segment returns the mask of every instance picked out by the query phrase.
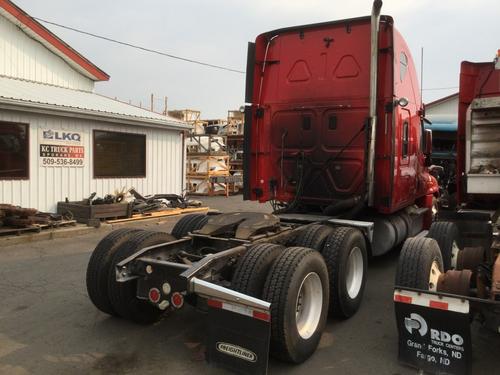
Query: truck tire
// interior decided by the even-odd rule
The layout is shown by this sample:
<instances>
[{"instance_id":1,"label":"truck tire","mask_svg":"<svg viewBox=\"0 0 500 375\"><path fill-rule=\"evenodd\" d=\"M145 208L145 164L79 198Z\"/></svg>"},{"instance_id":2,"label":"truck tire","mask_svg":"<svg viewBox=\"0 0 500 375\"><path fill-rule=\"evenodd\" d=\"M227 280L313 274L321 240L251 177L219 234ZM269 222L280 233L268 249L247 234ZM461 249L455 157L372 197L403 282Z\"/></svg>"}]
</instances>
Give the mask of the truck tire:
<instances>
[{"instance_id":1,"label":"truck tire","mask_svg":"<svg viewBox=\"0 0 500 375\"><path fill-rule=\"evenodd\" d=\"M426 237L435 239L439 246L442 255L444 271L447 271L456 267L456 262L459 249L459 240L460 238L458 229L455 223L443 221L433 222Z\"/></svg>"},{"instance_id":2,"label":"truck tire","mask_svg":"<svg viewBox=\"0 0 500 375\"><path fill-rule=\"evenodd\" d=\"M306 226L297 236L295 240L295 246L311 248L316 250L321 251L327 237L332 233L333 229L332 227L325 225L321 225L315 224Z\"/></svg>"},{"instance_id":3,"label":"truck tire","mask_svg":"<svg viewBox=\"0 0 500 375\"><path fill-rule=\"evenodd\" d=\"M317 347L326 323L328 312L328 273L326 265L320 253L312 249L300 247L292 247L284 250L276 259L271 268L265 284L262 298L271 303L271 333L270 352L275 358L294 363L301 363L311 356Z\"/></svg>"},{"instance_id":4,"label":"truck tire","mask_svg":"<svg viewBox=\"0 0 500 375\"><path fill-rule=\"evenodd\" d=\"M232 288L237 291L257 298L261 298L264 285L270 268L277 257L284 249L284 247L280 245L268 243L262 243L250 247L246 253L241 258L238 263L232 279Z\"/></svg>"},{"instance_id":5,"label":"truck tire","mask_svg":"<svg viewBox=\"0 0 500 375\"><path fill-rule=\"evenodd\" d=\"M123 318L141 324L148 324L153 323L161 318L163 311L151 304L147 301L136 298L137 283L136 279L125 282L117 282L114 277L110 277L108 281L108 292L111 304L116 313ZM166 233L149 231L136 233L129 237L127 241L122 243L116 250L112 260L112 266L113 268L122 260L132 255L140 249L145 247L176 240L172 235Z\"/></svg>"},{"instance_id":6,"label":"truck tire","mask_svg":"<svg viewBox=\"0 0 500 375\"><path fill-rule=\"evenodd\" d=\"M179 239L185 236L190 232L200 229L206 224L209 218L206 214L188 214L180 219L175 225L171 233L175 238Z\"/></svg>"},{"instance_id":7,"label":"truck tire","mask_svg":"<svg viewBox=\"0 0 500 375\"><path fill-rule=\"evenodd\" d=\"M443 262L438 243L434 239L425 237L413 237L406 240L402 248L399 258L396 273L396 285L399 286L425 290L436 290L438 275L443 272Z\"/></svg>"},{"instance_id":8,"label":"truck tire","mask_svg":"<svg viewBox=\"0 0 500 375\"><path fill-rule=\"evenodd\" d=\"M326 263L329 275L330 303L330 313L335 316L346 319L354 315L360 307L362 300L366 282L367 264L367 255L366 242L364 236L358 229L350 227L336 227L326 240L321 251Z\"/></svg>"},{"instance_id":9,"label":"truck tire","mask_svg":"<svg viewBox=\"0 0 500 375\"><path fill-rule=\"evenodd\" d=\"M93 304L101 311L110 315L117 315L112 307L108 293L108 280L110 276L115 274L112 271L111 262L114 254L117 248L132 235L142 230L137 229L123 228L111 232L107 235L98 243L89 260L86 273L86 285L88 294Z\"/></svg>"}]
</instances>

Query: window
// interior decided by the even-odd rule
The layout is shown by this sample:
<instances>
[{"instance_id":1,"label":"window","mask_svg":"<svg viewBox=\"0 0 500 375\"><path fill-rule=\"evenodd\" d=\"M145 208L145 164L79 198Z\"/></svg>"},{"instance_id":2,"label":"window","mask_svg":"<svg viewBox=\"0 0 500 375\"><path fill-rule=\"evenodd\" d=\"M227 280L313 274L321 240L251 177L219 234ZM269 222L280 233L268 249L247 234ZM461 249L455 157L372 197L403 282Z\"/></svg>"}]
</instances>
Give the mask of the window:
<instances>
[{"instance_id":1,"label":"window","mask_svg":"<svg viewBox=\"0 0 500 375\"><path fill-rule=\"evenodd\" d=\"M93 155L94 177L145 177L146 173L146 135L94 130L93 149Z\"/></svg>"},{"instance_id":2,"label":"window","mask_svg":"<svg viewBox=\"0 0 500 375\"><path fill-rule=\"evenodd\" d=\"M402 82L407 72L408 68L408 59L405 53L403 52L401 52L400 57L400 81Z\"/></svg>"},{"instance_id":3,"label":"window","mask_svg":"<svg viewBox=\"0 0 500 375\"><path fill-rule=\"evenodd\" d=\"M0 179L29 179L29 126L26 124L11 123L5 122L0 122Z\"/></svg>"},{"instance_id":4,"label":"window","mask_svg":"<svg viewBox=\"0 0 500 375\"><path fill-rule=\"evenodd\" d=\"M420 140L420 149L422 153L424 153L426 148L425 145L425 127L423 119L421 119L420 124L421 125L420 128L421 135Z\"/></svg>"},{"instance_id":5,"label":"window","mask_svg":"<svg viewBox=\"0 0 500 375\"><path fill-rule=\"evenodd\" d=\"M407 121L406 120L403 124L403 132L402 151L402 157L405 158L408 156L409 142L409 125Z\"/></svg>"}]
</instances>

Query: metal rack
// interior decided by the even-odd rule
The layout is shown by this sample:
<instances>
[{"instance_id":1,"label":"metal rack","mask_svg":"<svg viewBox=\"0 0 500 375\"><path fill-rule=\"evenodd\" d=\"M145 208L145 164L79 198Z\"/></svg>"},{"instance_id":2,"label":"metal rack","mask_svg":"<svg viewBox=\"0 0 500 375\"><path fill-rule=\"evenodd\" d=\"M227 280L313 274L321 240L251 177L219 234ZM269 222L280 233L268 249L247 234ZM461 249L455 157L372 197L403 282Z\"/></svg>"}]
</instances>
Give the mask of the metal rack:
<instances>
[{"instance_id":1,"label":"metal rack","mask_svg":"<svg viewBox=\"0 0 500 375\"><path fill-rule=\"evenodd\" d=\"M186 176L188 193L191 195L229 195L228 184L223 181L213 179L214 177L223 178L230 175L229 166L229 156L226 151L225 138L221 136L209 134L192 134L187 139L187 171Z\"/></svg>"}]
</instances>

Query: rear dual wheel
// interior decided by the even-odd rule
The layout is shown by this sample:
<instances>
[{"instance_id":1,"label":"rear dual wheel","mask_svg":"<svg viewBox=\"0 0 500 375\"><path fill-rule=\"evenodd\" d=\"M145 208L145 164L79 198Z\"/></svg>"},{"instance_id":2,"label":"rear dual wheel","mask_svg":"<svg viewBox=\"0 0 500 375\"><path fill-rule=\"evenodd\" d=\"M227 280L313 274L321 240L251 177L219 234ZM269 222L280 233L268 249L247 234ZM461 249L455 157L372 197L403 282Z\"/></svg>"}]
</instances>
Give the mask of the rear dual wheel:
<instances>
[{"instance_id":1,"label":"rear dual wheel","mask_svg":"<svg viewBox=\"0 0 500 375\"><path fill-rule=\"evenodd\" d=\"M271 303L271 353L274 357L293 363L301 363L311 356L317 347L326 323L328 312L328 300L329 296L328 273L326 265L320 253L312 249L300 247L291 247L282 252L271 268L264 287L262 298Z\"/></svg>"},{"instance_id":2,"label":"rear dual wheel","mask_svg":"<svg viewBox=\"0 0 500 375\"><path fill-rule=\"evenodd\" d=\"M120 229L110 233L100 241L91 256L87 269L86 283L89 296L94 305L103 312L115 316L119 316L132 321L143 324L153 323L160 318L163 312L146 301L136 298L137 286L137 280L132 280L125 282L116 282L115 268L118 263L142 248L165 242L174 241L174 237L166 233L132 229Z\"/></svg>"},{"instance_id":3,"label":"rear dual wheel","mask_svg":"<svg viewBox=\"0 0 500 375\"><path fill-rule=\"evenodd\" d=\"M171 233L175 238L179 239L186 236L193 231L201 229L208 221L209 217L204 214L189 214L182 217L175 225Z\"/></svg>"},{"instance_id":4,"label":"rear dual wheel","mask_svg":"<svg viewBox=\"0 0 500 375\"><path fill-rule=\"evenodd\" d=\"M304 247L311 248L316 250L321 251L325 242L327 238L332 232L334 229L333 227L325 225L314 224L312 225L308 225L302 228L300 232L295 239L294 246Z\"/></svg>"},{"instance_id":5,"label":"rear dual wheel","mask_svg":"<svg viewBox=\"0 0 500 375\"><path fill-rule=\"evenodd\" d=\"M330 312L335 316L342 318L348 318L355 314L360 307L366 282L367 258L366 242L364 236L358 229L351 227L333 227L325 225L313 224L303 228L295 239L295 245L311 248L321 252L325 260L328 269L330 290Z\"/></svg>"},{"instance_id":6,"label":"rear dual wheel","mask_svg":"<svg viewBox=\"0 0 500 375\"><path fill-rule=\"evenodd\" d=\"M164 312L147 301L137 298L137 279L130 280L125 282L117 282L116 277L110 277L108 280L108 292L110 301L113 308L119 316L128 320L141 324L150 324L159 320ZM145 231L136 233L129 237L127 241L121 244L117 249L113 257L111 264L113 270L118 263L137 252L139 250L146 247L168 242L176 240L172 235L161 232L147 232Z\"/></svg>"},{"instance_id":7,"label":"rear dual wheel","mask_svg":"<svg viewBox=\"0 0 500 375\"><path fill-rule=\"evenodd\" d=\"M335 227L325 241L321 252L325 260L328 269L330 288L330 312L335 316L346 319L354 315L360 307L362 300L366 282L367 262L367 255L366 242L364 236L358 229L351 227Z\"/></svg>"},{"instance_id":8,"label":"rear dual wheel","mask_svg":"<svg viewBox=\"0 0 500 375\"><path fill-rule=\"evenodd\" d=\"M117 315L110 301L108 291L108 281L110 277L114 277L114 271L111 264L114 255L119 246L130 238L134 234L142 230L134 229L124 228L113 231L107 235L98 243L91 256L87 267L86 280L87 292L92 302L98 309L107 314L113 315Z\"/></svg>"},{"instance_id":9,"label":"rear dual wheel","mask_svg":"<svg viewBox=\"0 0 500 375\"><path fill-rule=\"evenodd\" d=\"M320 253L312 249L301 247L285 248L279 245L271 244L258 244L249 248L246 254L241 258L234 275L232 285L235 290L271 302L271 354L275 357L289 362L300 363L309 358L316 349L326 322L328 310L328 275L326 266Z\"/></svg>"},{"instance_id":10,"label":"rear dual wheel","mask_svg":"<svg viewBox=\"0 0 500 375\"><path fill-rule=\"evenodd\" d=\"M433 222L426 237L434 239L437 241L442 256L444 271L447 271L451 269L455 269L457 264L458 253L460 250L459 245L460 237L458 228L454 222L439 221L437 222Z\"/></svg>"}]
</instances>

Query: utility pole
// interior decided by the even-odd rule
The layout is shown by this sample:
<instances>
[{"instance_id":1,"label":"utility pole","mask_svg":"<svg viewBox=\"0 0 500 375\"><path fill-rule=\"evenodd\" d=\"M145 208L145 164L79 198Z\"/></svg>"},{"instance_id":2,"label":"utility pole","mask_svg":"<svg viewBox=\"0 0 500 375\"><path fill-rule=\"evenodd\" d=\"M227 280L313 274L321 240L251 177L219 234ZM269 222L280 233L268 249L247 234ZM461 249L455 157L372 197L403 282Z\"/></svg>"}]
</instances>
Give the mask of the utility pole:
<instances>
[{"instance_id":1,"label":"utility pole","mask_svg":"<svg viewBox=\"0 0 500 375\"><path fill-rule=\"evenodd\" d=\"M155 94L151 93L150 105L150 109L153 113L154 109L154 95Z\"/></svg>"}]
</instances>

